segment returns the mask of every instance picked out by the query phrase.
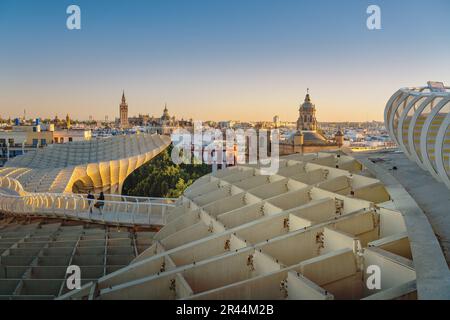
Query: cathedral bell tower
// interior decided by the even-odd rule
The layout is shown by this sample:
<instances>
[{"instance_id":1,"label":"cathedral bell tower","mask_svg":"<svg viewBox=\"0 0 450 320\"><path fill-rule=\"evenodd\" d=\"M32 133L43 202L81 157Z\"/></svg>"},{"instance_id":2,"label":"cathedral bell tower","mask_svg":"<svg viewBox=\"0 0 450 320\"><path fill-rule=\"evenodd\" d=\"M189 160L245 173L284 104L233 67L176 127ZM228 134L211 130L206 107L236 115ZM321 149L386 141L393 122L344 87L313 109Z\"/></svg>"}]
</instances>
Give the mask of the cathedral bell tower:
<instances>
[{"instance_id":1,"label":"cathedral bell tower","mask_svg":"<svg viewBox=\"0 0 450 320\"><path fill-rule=\"evenodd\" d=\"M128 105L126 102L126 100L124 92L123 91L122 100L122 101L120 105L120 126L123 128L128 126Z\"/></svg>"}]
</instances>

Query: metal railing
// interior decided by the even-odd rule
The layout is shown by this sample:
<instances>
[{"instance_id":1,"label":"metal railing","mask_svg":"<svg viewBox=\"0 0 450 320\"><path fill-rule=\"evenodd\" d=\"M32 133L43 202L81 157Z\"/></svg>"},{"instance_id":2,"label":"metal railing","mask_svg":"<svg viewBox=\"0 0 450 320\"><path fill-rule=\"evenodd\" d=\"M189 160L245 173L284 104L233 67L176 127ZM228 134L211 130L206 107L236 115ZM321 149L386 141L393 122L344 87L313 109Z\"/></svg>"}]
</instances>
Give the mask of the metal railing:
<instances>
[{"instance_id":1,"label":"metal railing","mask_svg":"<svg viewBox=\"0 0 450 320\"><path fill-rule=\"evenodd\" d=\"M104 195L106 200L118 201L133 202L143 202L164 203L171 204L175 203L178 199L179 198L166 198L152 197L132 196L113 194L106 194ZM99 197L99 194L96 194L92 193L96 199ZM87 195L88 194L76 194L85 197L86 199Z\"/></svg>"},{"instance_id":2,"label":"metal railing","mask_svg":"<svg viewBox=\"0 0 450 320\"><path fill-rule=\"evenodd\" d=\"M135 197L116 195L105 195L105 200L100 201L96 199L90 200L83 194L34 193L29 193L25 192L18 181L8 178L0 178L0 211L9 214L28 216L32 215L36 216L60 218L117 224L130 225L164 225L166 222L166 215L171 207L174 207L176 199L170 198L155 198ZM18 194L12 194L2 191L1 188L11 190ZM102 203L101 207L95 206Z\"/></svg>"}]
</instances>

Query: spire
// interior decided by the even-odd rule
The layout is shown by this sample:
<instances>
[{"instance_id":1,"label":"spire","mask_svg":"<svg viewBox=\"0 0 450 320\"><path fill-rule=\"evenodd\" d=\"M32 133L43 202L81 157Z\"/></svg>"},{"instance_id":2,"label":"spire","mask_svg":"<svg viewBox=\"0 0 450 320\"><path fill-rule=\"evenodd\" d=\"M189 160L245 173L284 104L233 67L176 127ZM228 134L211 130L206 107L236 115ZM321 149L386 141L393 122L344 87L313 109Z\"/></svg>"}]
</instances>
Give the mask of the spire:
<instances>
[{"instance_id":1,"label":"spire","mask_svg":"<svg viewBox=\"0 0 450 320\"><path fill-rule=\"evenodd\" d=\"M305 97L305 102L311 102L311 100L309 92L309 88L307 88L307 93Z\"/></svg>"},{"instance_id":2,"label":"spire","mask_svg":"<svg viewBox=\"0 0 450 320\"><path fill-rule=\"evenodd\" d=\"M126 99L125 96L124 91L123 89L122 102L122 103L126 103Z\"/></svg>"},{"instance_id":3,"label":"spire","mask_svg":"<svg viewBox=\"0 0 450 320\"><path fill-rule=\"evenodd\" d=\"M170 120L170 116L167 108L167 104L165 102L165 108L164 106L163 114L161 118L161 120Z\"/></svg>"}]
</instances>

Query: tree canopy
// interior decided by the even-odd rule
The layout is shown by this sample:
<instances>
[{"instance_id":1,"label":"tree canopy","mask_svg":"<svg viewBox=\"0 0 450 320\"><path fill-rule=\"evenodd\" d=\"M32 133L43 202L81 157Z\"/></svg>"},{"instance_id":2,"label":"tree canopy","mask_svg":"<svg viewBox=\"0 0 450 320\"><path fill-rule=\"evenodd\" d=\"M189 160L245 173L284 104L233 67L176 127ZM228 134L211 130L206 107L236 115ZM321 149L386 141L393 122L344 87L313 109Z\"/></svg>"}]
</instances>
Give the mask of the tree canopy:
<instances>
[{"instance_id":1,"label":"tree canopy","mask_svg":"<svg viewBox=\"0 0 450 320\"><path fill-rule=\"evenodd\" d=\"M167 197L176 198L180 196L189 185L202 176L211 172L211 165L203 164L183 164L177 165L171 160L171 156L172 145L153 159L136 170L126 179L122 190L124 195L134 196L157 197Z\"/></svg>"}]
</instances>

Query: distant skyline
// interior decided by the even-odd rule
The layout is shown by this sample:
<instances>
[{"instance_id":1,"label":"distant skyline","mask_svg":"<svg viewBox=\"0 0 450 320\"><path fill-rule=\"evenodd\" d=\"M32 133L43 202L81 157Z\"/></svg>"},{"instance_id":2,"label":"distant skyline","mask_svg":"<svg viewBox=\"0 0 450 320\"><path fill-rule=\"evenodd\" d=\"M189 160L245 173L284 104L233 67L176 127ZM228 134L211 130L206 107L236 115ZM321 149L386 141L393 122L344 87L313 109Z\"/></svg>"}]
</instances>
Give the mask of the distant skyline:
<instances>
[{"instance_id":1,"label":"distant skyline","mask_svg":"<svg viewBox=\"0 0 450 320\"><path fill-rule=\"evenodd\" d=\"M270 121L277 114L281 121L295 121L308 87L320 122L361 121L382 120L384 108L389 97L400 87L425 85L429 79L450 84L450 43L446 36L450 30L450 0L381 1L285 0L136 0L132 1L82 0L1 0L0 7L0 118L21 116L26 108L27 117L53 118L57 114L61 119L68 113L74 118L103 120L106 114L111 121L118 116L122 90L125 90L130 116L141 114L161 116L165 102L171 115L186 119L213 120ZM82 30L70 31L66 28L66 9L71 3L81 7ZM366 26L366 9L371 3L381 7L382 30L369 31Z\"/></svg>"}]
</instances>

